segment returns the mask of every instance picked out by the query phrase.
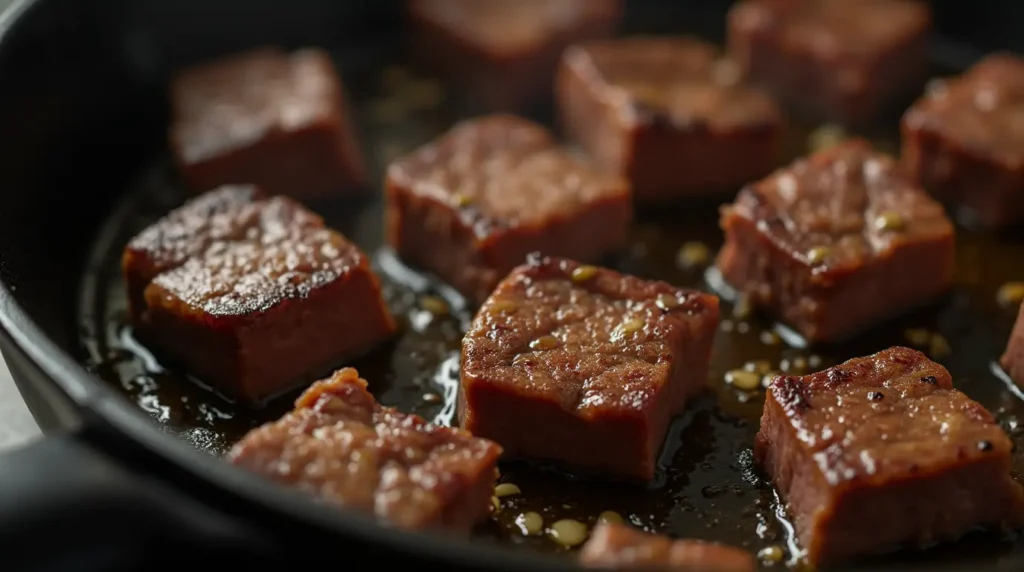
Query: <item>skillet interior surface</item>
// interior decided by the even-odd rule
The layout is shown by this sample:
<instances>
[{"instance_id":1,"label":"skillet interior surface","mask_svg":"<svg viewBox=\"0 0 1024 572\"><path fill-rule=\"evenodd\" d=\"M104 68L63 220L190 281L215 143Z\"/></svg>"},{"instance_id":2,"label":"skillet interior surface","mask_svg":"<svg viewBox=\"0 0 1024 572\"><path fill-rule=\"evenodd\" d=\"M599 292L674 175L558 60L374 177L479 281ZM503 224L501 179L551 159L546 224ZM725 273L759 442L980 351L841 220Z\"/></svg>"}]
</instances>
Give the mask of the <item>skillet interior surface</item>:
<instances>
[{"instance_id":1,"label":"skillet interior surface","mask_svg":"<svg viewBox=\"0 0 1024 572\"><path fill-rule=\"evenodd\" d=\"M494 521L478 528L480 538L522 544L533 550L562 553L551 541L519 535L513 519L524 510L537 510L547 522L569 517L591 524L600 512L613 509L644 530L718 540L756 551L775 544L785 548L787 565L800 566L787 521L769 485L754 471L751 448L763 402L763 392L748 394L727 386L723 374L756 359L770 362L773 370L811 371L894 345L909 345L907 329L925 329L945 337L952 352L935 358L950 369L959 388L988 407L1017 443L1024 439L1024 402L992 367L1007 337L1015 312L996 303L996 289L1005 282L1024 279L1014 264L1024 257L1024 240L958 229L958 264L955 291L940 303L837 346L809 349L791 347L772 334L773 324L759 317L733 318L731 304L725 303L706 390L671 427L657 480L647 486L623 485L563 473L558 469L520 462L502 464L502 481L516 483L524 494L506 498ZM280 397L258 412L241 408L203 388L138 345L126 323L125 298L119 267L121 250L129 238L188 197L164 153L148 158L96 236L82 279L79 309L80 355L91 371L120 389L167 431L217 457L254 425L276 418L289 409L295 393ZM399 338L354 362L380 401L449 425L453 419L459 343L473 312L441 284L404 267L381 245L382 207L378 197L308 204L373 256L392 309L402 322ZM451 98L395 119L381 115L378 101L389 96L413 97L394 85L395 69L407 70L396 44L383 44L333 52L352 94L364 146L378 175L391 158L431 139L463 116ZM676 261L681 245L697 240L715 251L721 244L716 208L725 198L666 209L639 211L629 250L605 262L624 271L685 286L708 289L703 269L683 269ZM1024 562L1024 544L1013 538L978 534L919 554L900 554L884 559L917 563L961 561L975 569ZM787 160L805 152L810 126L797 126L787 135ZM896 150L895 118L868 135L886 150ZM714 10L690 22L691 33L720 29L720 14ZM452 309L446 316L424 310L423 296L444 297ZM624 32L664 32L664 27L633 19ZM539 109L531 115L551 125L550 110ZM1024 470L1024 459L1018 447L1014 462L1016 471ZM952 70L938 66L936 75ZM716 41L718 34L702 34Z\"/></svg>"}]
</instances>

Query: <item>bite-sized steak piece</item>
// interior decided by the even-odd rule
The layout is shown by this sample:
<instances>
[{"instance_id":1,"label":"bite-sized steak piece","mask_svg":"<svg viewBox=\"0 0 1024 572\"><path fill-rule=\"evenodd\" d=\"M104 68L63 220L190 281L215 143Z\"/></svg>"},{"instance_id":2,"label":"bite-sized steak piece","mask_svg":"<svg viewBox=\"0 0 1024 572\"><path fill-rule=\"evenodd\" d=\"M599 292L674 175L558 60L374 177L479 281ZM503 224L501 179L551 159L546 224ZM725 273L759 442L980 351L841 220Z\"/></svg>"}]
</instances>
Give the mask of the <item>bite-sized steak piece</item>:
<instances>
[{"instance_id":1,"label":"bite-sized steak piece","mask_svg":"<svg viewBox=\"0 0 1024 572\"><path fill-rule=\"evenodd\" d=\"M992 227L1024 222L1024 57L1002 53L988 56L961 76L935 83L919 101L907 111L902 122L902 157L909 173L938 199L959 207L965 218Z\"/></svg>"},{"instance_id":2,"label":"bite-sized steak piece","mask_svg":"<svg viewBox=\"0 0 1024 572\"><path fill-rule=\"evenodd\" d=\"M557 87L559 114L568 133L591 157L596 165L628 178L638 200L659 200L734 190L746 183L768 174L776 165L783 124L780 111L770 98L741 84L737 65L723 58L716 47L693 38L636 37L590 43L569 48L563 56Z\"/></svg>"},{"instance_id":3,"label":"bite-sized steak piece","mask_svg":"<svg viewBox=\"0 0 1024 572\"><path fill-rule=\"evenodd\" d=\"M754 454L786 501L800 542L812 564L830 563L905 546L954 539L976 527L1016 526L1024 523L1024 493L1010 475L1012 442L985 408L954 388L949 372L919 352L895 346L874 355L853 359L829 369L803 377L778 377L770 384Z\"/></svg>"},{"instance_id":4,"label":"bite-sized steak piece","mask_svg":"<svg viewBox=\"0 0 1024 572\"><path fill-rule=\"evenodd\" d=\"M381 297L379 282L363 253L340 234L324 226L322 219L287 197L261 198L245 188L224 188L193 199L145 230L127 245L122 262L136 331L147 344L209 385L232 397L255 403L323 373L343 360L363 353L392 335L396 326Z\"/></svg>"},{"instance_id":5,"label":"bite-sized steak piece","mask_svg":"<svg viewBox=\"0 0 1024 572\"><path fill-rule=\"evenodd\" d=\"M516 111L549 96L559 58L566 47L580 41L608 36L616 29L622 10L622 0L420 0L411 0L408 4L413 55L468 96L464 103L479 112Z\"/></svg>"},{"instance_id":6,"label":"bite-sized steak piece","mask_svg":"<svg viewBox=\"0 0 1024 572\"><path fill-rule=\"evenodd\" d=\"M461 430L433 425L419 417L379 405L367 390L367 384L353 368L345 368L314 384L297 399L295 409L278 420L252 430L227 455L230 462L285 485L308 492L331 504L370 513L398 527L409 529L440 529L467 534L475 523L489 515L501 448L488 440L476 438Z\"/></svg>"},{"instance_id":7,"label":"bite-sized steak piece","mask_svg":"<svg viewBox=\"0 0 1024 572\"><path fill-rule=\"evenodd\" d=\"M727 238L716 264L726 283L747 297L752 306L767 309L811 342L838 342L899 314L938 299L951 285L954 262L954 229L941 206L902 174L892 158L876 151L864 140L854 139L823 150L744 188L732 205L722 208L721 225Z\"/></svg>"},{"instance_id":8,"label":"bite-sized steak piece","mask_svg":"<svg viewBox=\"0 0 1024 572\"><path fill-rule=\"evenodd\" d=\"M561 148L546 129L529 121L508 115L494 115L459 123L439 139L390 164L387 174L386 236L390 244L405 262L435 274L476 303L482 302L500 280L534 251L591 262L625 244L632 213L629 185L620 178L599 173Z\"/></svg>"},{"instance_id":9,"label":"bite-sized steak piece","mask_svg":"<svg viewBox=\"0 0 1024 572\"><path fill-rule=\"evenodd\" d=\"M1013 381L1024 389L1024 304L1020 309L1008 342L1004 352L1000 359L1000 364Z\"/></svg>"},{"instance_id":10,"label":"bite-sized steak piece","mask_svg":"<svg viewBox=\"0 0 1024 572\"><path fill-rule=\"evenodd\" d=\"M589 539L580 552L579 561L584 567L624 570L649 570L691 572L754 572L757 568L754 557L743 550L715 543L688 539L675 540L665 536L650 534L626 525L602 523L595 527Z\"/></svg>"},{"instance_id":11,"label":"bite-sized steak piece","mask_svg":"<svg viewBox=\"0 0 1024 572\"><path fill-rule=\"evenodd\" d=\"M928 37L931 26L931 13L927 3L916 0L747 0L734 4L728 15L728 47L746 75L792 105L816 115L847 123L865 123L886 112L902 98L911 96L924 81L928 68Z\"/></svg>"},{"instance_id":12,"label":"bite-sized steak piece","mask_svg":"<svg viewBox=\"0 0 1024 572\"><path fill-rule=\"evenodd\" d=\"M263 48L231 56L182 71L173 78L170 90L172 109L170 144L176 161L185 179L194 190L201 192L219 185L234 183L255 183L273 194L285 194L306 198L362 189L367 186L367 175L362 154L352 126L341 81L328 54L320 49L304 49L289 54L273 48Z\"/></svg>"},{"instance_id":13,"label":"bite-sized steak piece","mask_svg":"<svg viewBox=\"0 0 1024 572\"><path fill-rule=\"evenodd\" d=\"M654 477L657 459L671 417L682 411L689 397L700 391L706 381L711 348L719 320L718 300L714 296L559 258L534 256L504 279L475 316L462 346L459 417L463 428L501 444L510 455L544 459L629 479L648 480Z\"/></svg>"},{"instance_id":14,"label":"bite-sized steak piece","mask_svg":"<svg viewBox=\"0 0 1024 572\"><path fill-rule=\"evenodd\" d=\"M214 242L239 240L253 223L266 226L266 219L289 218L294 228L323 225L322 218L291 201L275 202L276 209L288 209L292 211L286 215L263 208L267 194L253 185L227 185L205 193L191 200L185 205L169 213L157 223L149 226L131 240L125 248L122 264L132 319L137 319L145 308L143 294L146 287L157 275L181 265L189 258L202 254Z\"/></svg>"}]
</instances>

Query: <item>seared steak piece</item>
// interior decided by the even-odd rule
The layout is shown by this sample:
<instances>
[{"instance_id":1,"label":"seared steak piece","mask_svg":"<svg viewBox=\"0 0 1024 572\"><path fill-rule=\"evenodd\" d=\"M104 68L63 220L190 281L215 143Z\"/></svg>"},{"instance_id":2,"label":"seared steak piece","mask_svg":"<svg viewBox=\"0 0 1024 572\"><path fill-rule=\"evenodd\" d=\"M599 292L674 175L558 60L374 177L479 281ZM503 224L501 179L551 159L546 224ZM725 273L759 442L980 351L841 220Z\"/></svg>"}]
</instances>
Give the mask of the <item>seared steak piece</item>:
<instances>
[{"instance_id":1,"label":"seared steak piece","mask_svg":"<svg viewBox=\"0 0 1024 572\"><path fill-rule=\"evenodd\" d=\"M927 3L916 0L747 0L734 4L728 16L728 47L746 75L792 105L817 115L846 123L862 123L877 118L904 97L910 97L924 81L928 67L927 41L931 25L930 9Z\"/></svg>"},{"instance_id":2,"label":"seared steak piece","mask_svg":"<svg viewBox=\"0 0 1024 572\"><path fill-rule=\"evenodd\" d=\"M949 372L913 349L895 347L867 357L856 358L829 369L803 377L777 377L769 388L754 454L785 499L799 539L812 564L830 563L904 546L953 539L978 526L1014 526L1024 523L1024 493L1009 474L1012 443L987 410L954 388Z\"/></svg>"},{"instance_id":3,"label":"seared steak piece","mask_svg":"<svg viewBox=\"0 0 1024 572\"><path fill-rule=\"evenodd\" d=\"M517 111L549 96L559 58L566 47L579 41L607 36L616 29L622 10L622 0L411 0L408 4L413 55L467 95L466 103L478 112Z\"/></svg>"},{"instance_id":4,"label":"seared steak piece","mask_svg":"<svg viewBox=\"0 0 1024 572\"><path fill-rule=\"evenodd\" d=\"M586 567L625 570L649 570L691 572L753 572L758 568L752 555L740 549L714 543L696 540L674 540L665 536L649 534L626 525L602 523L595 527L579 555L579 562Z\"/></svg>"},{"instance_id":5,"label":"seared steak piece","mask_svg":"<svg viewBox=\"0 0 1024 572\"><path fill-rule=\"evenodd\" d=\"M716 261L725 282L747 298L752 306L766 309L812 342L833 342L848 338L897 315L933 301L947 291L952 281L954 260L954 228L940 205L907 179L890 157L874 150L866 141L855 139L823 150L744 188L733 204L722 209L721 224L727 240Z\"/></svg>"},{"instance_id":6,"label":"seared steak piece","mask_svg":"<svg viewBox=\"0 0 1024 572\"><path fill-rule=\"evenodd\" d=\"M495 115L462 122L435 141L390 165L387 175L387 239L399 256L412 265L435 274L476 303L482 302L498 282L533 251L591 261L624 244L632 216L629 185L618 177L600 174L562 149L544 127L510 115Z\"/></svg>"},{"instance_id":7,"label":"seared steak piece","mask_svg":"<svg viewBox=\"0 0 1024 572\"><path fill-rule=\"evenodd\" d=\"M1024 387L1024 305L1022 305L1012 331L1005 351L1000 359L1000 364L1013 381L1019 386Z\"/></svg>"},{"instance_id":8,"label":"seared steak piece","mask_svg":"<svg viewBox=\"0 0 1024 572\"><path fill-rule=\"evenodd\" d=\"M669 421L706 382L711 346L720 317L717 297L562 259L536 256L506 277L479 311L463 341L459 416L463 428L501 444L510 455L545 459L629 479L648 480L654 476L657 459Z\"/></svg>"},{"instance_id":9,"label":"seared steak piece","mask_svg":"<svg viewBox=\"0 0 1024 572\"><path fill-rule=\"evenodd\" d=\"M278 420L252 430L227 455L230 462L288 486L306 491L329 503L373 514L399 527L410 529L444 529L467 534L475 523L489 515L501 448L492 442L472 436L460 430L432 425L419 417L378 405L366 388L367 384L354 369L346 368L313 385L297 399L294 410Z\"/></svg>"},{"instance_id":10,"label":"seared steak piece","mask_svg":"<svg viewBox=\"0 0 1024 572\"><path fill-rule=\"evenodd\" d=\"M994 227L1024 222L1024 57L1008 54L995 54L987 57L960 77L938 82L905 114L902 123L903 159L910 174L938 199L958 207L967 220Z\"/></svg>"},{"instance_id":11,"label":"seared steak piece","mask_svg":"<svg viewBox=\"0 0 1024 572\"><path fill-rule=\"evenodd\" d=\"M289 54L269 47L231 56L182 71L174 77L170 89L172 116L170 143L174 157L184 177L193 189L200 192L228 183L255 183L272 193L308 198L361 189L367 187L367 174L348 111L343 87L328 53L318 49L305 49Z\"/></svg>"},{"instance_id":12,"label":"seared steak piece","mask_svg":"<svg viewBox=\"0 0 1024 572\"><path fill-rule=\"evenodd\" d=\"M629 179L638 200L664 200L688 196L732 192L744 184L769 174L776 165L783 124L780 111L769 97L740 84L739 69L712 45L693 38L649 38L611 40L570 47L563 56L557 91L560 116L570 137L579 143L597 165Z\"/></svg>"},{"instance_id":13,"label":"seared steak piece","mask_svg":"<svg viewBox=\"0 0 1024 572\"><path fill-rule=\"evenodd\" d=\"M157 351L212 387L232 397L254 403L284 391L325 372L343 360L365 352L392 335L396 326L382 299L379 284L365 255L342 235L324 226L322 219L287 197L263 198L251 188L229 186L194 199L144 230L127 245L122 262L136 333Z\"/></svg>"}]
</instances>

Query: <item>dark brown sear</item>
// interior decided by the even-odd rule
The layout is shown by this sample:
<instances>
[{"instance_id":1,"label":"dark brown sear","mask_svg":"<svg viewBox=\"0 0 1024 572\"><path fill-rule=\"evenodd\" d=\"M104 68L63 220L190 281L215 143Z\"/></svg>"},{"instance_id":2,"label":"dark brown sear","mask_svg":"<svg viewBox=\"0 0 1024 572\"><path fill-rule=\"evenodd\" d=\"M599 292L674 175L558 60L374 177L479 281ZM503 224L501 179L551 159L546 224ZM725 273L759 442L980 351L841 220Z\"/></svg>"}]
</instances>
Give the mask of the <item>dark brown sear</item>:
<instances>
[{"instance_id":1,"label":"dark brown sear","mask_svg":"<svg viewBox=\"0 0 1024 572\"><path fill-rule=\"evenodd\" d=\"M551 460L587 470L643 481L652 479L669 420L682 411L688 401L703 385L719 316L718 301L714 296L567 260L539 256L511 272L479 310L463 341L459 417L463 428L501 444L510 455ZM523 430L525 419L539 430Z\"/></svg>"},{"instance_id":2,"label":"dark brown sear","mask_svg":"<svg viewBox=\"0 0 1024 572\"><path fill-rule=\"evenodd\" d=\"M228 461L279 482L314 494L322 500L373 514L400 527L413 529L438 528L465 533L491 512L491 499L501 447L458 430L429 424L421 418L378 405L367 389L367 384L354 369L346 368L311 386L297 400L294 410L280 419L253 430L230 450Z\"/></svg>"},{"instance_id":3,"label":"dark brown sear","mask_svg":"<svg viewBox=\"0 0 1024 572\"><path fill-rule=\"evenodd\" d=\"M1009 477L1012 442L984 407L954 388L949 371L914 350L898 347L850 361L808 376L779 376L770 386L754 453L787 501L797 534L812 563L833 563L910 544L923 544L956 538L978 526L998 527L1024 525L1024 490Z\"/></svg>"}]
</instances>

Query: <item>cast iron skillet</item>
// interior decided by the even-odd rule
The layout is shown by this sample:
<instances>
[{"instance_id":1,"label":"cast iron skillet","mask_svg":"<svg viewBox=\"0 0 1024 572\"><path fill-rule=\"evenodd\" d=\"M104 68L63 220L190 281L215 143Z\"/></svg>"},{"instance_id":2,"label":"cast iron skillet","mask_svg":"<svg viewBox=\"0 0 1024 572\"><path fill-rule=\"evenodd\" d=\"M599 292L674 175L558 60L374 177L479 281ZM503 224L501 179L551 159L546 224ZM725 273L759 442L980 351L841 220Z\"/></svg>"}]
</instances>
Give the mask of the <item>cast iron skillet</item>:
<instances>
[{"instance_id":1,"label":"cast iron skillet","mask_svg":"<svg viewBox=\"0 0 1024 572\"><path fill-rule=\"evenodd\" d=\"M503 467L504 478L518 483L525 494L505 505L498 522L482 527L473 543L394 531L360 515L329 509L212 459L253 424L279 415L289 404L281 399L259 413L247 412L152 364L124 327L116 260L127 237L186 197L165 160L166 77L175 68L257 45L329 46L355 94L360 130L379 171L389 154L427 140L459 116L457 105L422 112L385 126L369 110L381 95L380 71L402 60L400 4L381 0L22 0L0 20L0 136L0 348L27 402L49 437L0 459L0 548L6 567L41 568L70 563L78 570L198 563L229 556L234 564L299 564L319 560L353 567L352 558L425 569L571 570L571 559L540 539L515 548L508 520L524 507L586 520L609 508L652 530L740 543L751 550L788 541L787 527L769 488L752 469L749 450L762 400L742 397L719 382L724 371L751 359L794 360L812 351L762 343L761 334L771 326L755 319L719 336L709 390L673 425L658 481L649 487L626 487L574 478L544 467L513 463ZM1005 339L1013 314L991 302L998 283L1024 277L1014 266L1024 253L1024 243L1014 236L962 231L958 288L946 301L842 346L813 350L825 365L902 342L904 327L925 327L944 334L954 349L944 360L962 389L989 407L1017 440L1024 404L989 368ZM383 402L446 420L455 376L451 359L470 311L452 295L453 315L431 321L417 308L417 295L448 293L434 281L403 269L380 246L380 204L374 199L310 205L372 254L386 277L389 300L407 325L401 339L356 362ZM626 271L702 287L702 275L675 267L674 252L685 239L719 245L713 203L664 212L641 212L629 253L608 261ZM1011 47L1022 6L1013 0L962 2L934 2L945 36L936 40L937 73L962 69L984 48ZM719 40L728 2L633 0L628 6L626 32L693 33ZM898 555L867 564L979 570L1024 567L1024 547L1012 539L979 535L918 555ZM895 117L869 135L892 148ZM788 144L790 154L802 153L806 132L795 129ZM53 540L46 552L37 550L40 536ZM441 404L423 400L426 393L442 395ZM539 108L531 115L549 121L550 112Z\"/></svg>"}]
</instances>

